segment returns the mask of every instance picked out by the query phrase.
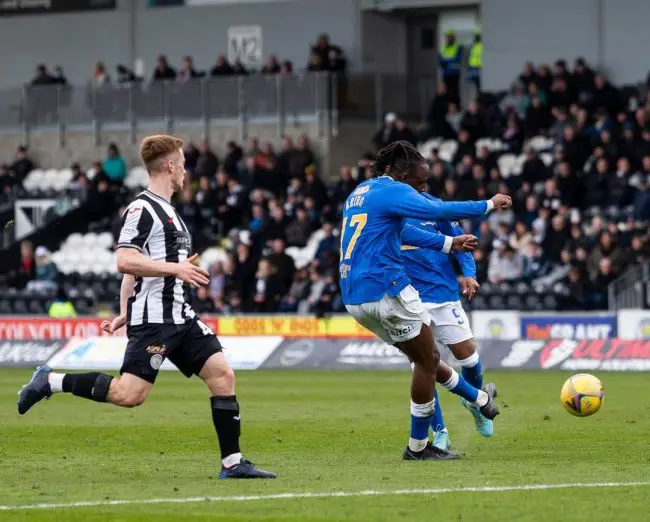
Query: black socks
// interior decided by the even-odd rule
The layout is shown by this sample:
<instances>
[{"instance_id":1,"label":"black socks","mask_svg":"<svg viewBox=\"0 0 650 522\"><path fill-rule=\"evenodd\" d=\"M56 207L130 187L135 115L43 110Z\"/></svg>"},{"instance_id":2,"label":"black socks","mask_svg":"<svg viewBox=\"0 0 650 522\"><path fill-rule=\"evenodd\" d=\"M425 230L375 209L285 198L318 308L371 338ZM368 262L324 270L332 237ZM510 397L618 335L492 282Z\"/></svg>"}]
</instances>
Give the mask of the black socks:
<instances>
[{"instance_id":1,"label":"black socks","mask_svg":"<svg viewBox=\"0 0 650 522\"><path fill-rule=\"evenodd\" d=\"M214 426L218 437L222 459L233 454L240 453L239 441L240 433L240 420L239 407L235 395L231 396L215 396L210 398Z\"/></svg>"},{"instance_id":2,"label":"black socks","mask_svg":"<svg viewBox=\"0 0 650 522\"><path fill-rule=\"evenodd\" d=\"M63 392L70 393L74 395L98 402L106 402L108 395L110 383L114 377L106 374L95 372L80 374L66 374L63 379L62 384L62 388Z\"/></svg>"}]
</instances>

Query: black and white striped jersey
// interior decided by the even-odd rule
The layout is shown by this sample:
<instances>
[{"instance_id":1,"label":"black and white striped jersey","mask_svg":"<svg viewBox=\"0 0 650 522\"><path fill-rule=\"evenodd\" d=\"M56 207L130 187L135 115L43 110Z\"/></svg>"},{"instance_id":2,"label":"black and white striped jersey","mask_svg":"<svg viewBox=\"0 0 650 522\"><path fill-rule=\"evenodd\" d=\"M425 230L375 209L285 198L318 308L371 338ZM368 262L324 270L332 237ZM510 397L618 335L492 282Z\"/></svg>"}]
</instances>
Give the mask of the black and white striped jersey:
<instances>
[{"instance_id":1,"label":"black and white striped jersey","mask_svg":"<svg viewBox=\"0 0 650 522\"><path fill-rule=\"evenodd\" d=\"M178 263L186 260L192 253L192 240L187 228L173 206L169 202L146 189L128 206L122 218L122 224L117 248L134 248L152 260ZM191 320L195 315L189 304L185 300L185 286L182 280L172 276L170 277L137 277L134 292L128 303L127 324L134 326L146 324L182 324Z\"/></svg>"}]
</instances>

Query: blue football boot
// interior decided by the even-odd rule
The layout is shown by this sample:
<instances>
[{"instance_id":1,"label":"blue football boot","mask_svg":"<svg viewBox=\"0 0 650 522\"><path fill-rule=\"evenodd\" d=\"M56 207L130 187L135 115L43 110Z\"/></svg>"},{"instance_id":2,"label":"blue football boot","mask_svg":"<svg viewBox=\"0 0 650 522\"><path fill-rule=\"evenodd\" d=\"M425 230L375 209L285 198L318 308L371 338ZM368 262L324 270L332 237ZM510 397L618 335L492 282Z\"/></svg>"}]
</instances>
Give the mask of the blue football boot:
<instances>
[{"instance_id":1,"label":"blue football boot","mask_svg":"<svg viewBox=\"0 0 650 522\"><path fill-rule=\"evenodd\" d=\"M37 403L43 399L48 399L53 395L49 383L49 376L51 369L47 366L40 366L34 372L30 381L25 385L21 389L18 393L19 397L17 403L19 414L23 415Z\"/></svg>"}]
</instances>

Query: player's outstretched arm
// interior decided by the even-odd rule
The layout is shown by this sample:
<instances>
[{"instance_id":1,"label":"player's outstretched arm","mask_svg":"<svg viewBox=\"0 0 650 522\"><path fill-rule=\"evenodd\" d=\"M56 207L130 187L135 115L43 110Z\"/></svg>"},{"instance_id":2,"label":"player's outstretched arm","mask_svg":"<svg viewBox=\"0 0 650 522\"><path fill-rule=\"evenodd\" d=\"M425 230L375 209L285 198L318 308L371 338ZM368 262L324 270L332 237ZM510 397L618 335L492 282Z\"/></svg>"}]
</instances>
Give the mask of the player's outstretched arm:
<instances>
[{"instance_id":1,"label":"player's outstretched arm","mask_svg":"<svg viewBox=\"0 0 650 522\"><path fill-rule=\"evenodd\" d=\"M197 256L195 255L180 263L174 263L159 261L155 261L148 258L135 249L122 247L117 249L117 265L118 271L122 273L140 277L165 277L174 276L193 286L204 286L208 284L209 280L209 276L208 272L200 267L193 264Z\"/></svg>"},{"instance_id":2,"label":"player's outstretched arm","mask_svg":"<svg viewBox=\"0 0 650 522\"><path fill-rule=\"evenodd\" d=\"M422 196L414 189L405 184L397 184L391 194L391 201L386 202L388 212L394 216L436 220L456 220L481 216L493 210L505 210L511 207L511 197L499 194L487 201L443 202L430 200Z\"/></svg>"},{"instance_id":3,"label":"player's outstretched arm","mask_svg":"<svg viewBox=\"0 0 650 522\"><path fill-rule=\"evenodd\" d=\"M458 235L454 237L434 232L428 232L406 223L402 229L401 240L401 244L416 247L431 249L445 253L449 253L452 251L469 252L475 250L477 243L477 237L470 235Z\"/></svg>"}]
</instances>

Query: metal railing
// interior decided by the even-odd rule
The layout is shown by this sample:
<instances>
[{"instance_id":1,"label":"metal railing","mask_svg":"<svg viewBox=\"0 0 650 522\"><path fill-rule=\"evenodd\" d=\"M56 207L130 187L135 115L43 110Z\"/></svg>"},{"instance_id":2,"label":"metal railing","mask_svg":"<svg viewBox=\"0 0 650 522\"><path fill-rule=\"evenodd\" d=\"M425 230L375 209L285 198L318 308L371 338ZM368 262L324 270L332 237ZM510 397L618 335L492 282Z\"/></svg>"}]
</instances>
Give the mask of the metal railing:
<instances>
[{"instance_id":1,"label":"metal railing","mask_svg":"<svg viewBox=\"0 0 650 522\"><path fill-rule=\"evenodd\" d=\"M208 77L187 82L140 82L119 85L91 86L33 85L0 91L0 130L22 131L27 138L32 130L55 129L63 134L67 130L86 130L94 132L98 141L103 129L131 128L134 138L138 128L153 124L171 133L174 125L190 122L202 122L207 136L212 122L223 121L238 125L241 137L247 137L249 123L262 122L276 124L278 135L283 136L287 125L317 121L320 135L337 135L339 118L360 118L381 124L386 113L393 112L412 122L425 122L435 91L435 78L382 74L357 74L335 75L327 73L300 73L288 75L261 75L218 77Z\"/></svg>"},{"instance_id":2,"label":"metal railing","mask_svg":"<svg viewBox=\"0 0 650 522\"><path fill-rule=\"evenodd\" d=\"M129 127L135 132L138 127L154 124L170 131L175 124L202 121L208 131L212 122L225 120L238 124L245 135L248 123L258 121L276 124L281 135L287 122L319 121L325 133L325 111L331 104L330 84L333 80L328 74L297 74L293 75L259 75L196 79L183 84L175 82L136 82L128 84L99 86L30 85L22 88L0 91L0 130L21 130L28 135L30 131L41 129L92 129L98 136L103 128Z\"/></svg>"},{"instance_id":3,"label":"metal railing","mask_svg":"<svg viewBox=\"0 0 650 522\"><path fill-rule=\"evenodd\" d=\"M608 288L608 305L610 310L628 309L632 308L641 309L650 307L647 299L650 295L647 291L650 283L650 263L645 263L641 265L629 268L626 272L611 283Z\"/></svg>"}]
</instances>

